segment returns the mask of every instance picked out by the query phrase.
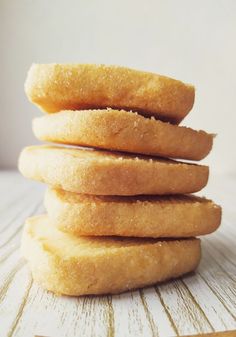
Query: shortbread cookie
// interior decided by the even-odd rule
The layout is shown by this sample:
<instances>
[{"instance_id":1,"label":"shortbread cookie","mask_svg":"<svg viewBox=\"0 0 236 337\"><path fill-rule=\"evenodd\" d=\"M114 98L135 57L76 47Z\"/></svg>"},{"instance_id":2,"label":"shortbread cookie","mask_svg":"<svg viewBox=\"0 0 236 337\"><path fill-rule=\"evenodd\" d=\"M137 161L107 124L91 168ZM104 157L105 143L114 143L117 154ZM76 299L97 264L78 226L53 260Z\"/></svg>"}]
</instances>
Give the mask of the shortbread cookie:
<instances>
[{"instance_id":1,"label":"shortbread cookie","mask_svg":"<svg viewBox=\"0 0 236 337\"><path fill-rule=\"evenodd\" d=\"M20 155L19 164L19 169L24 176L41 181L58 188L73 192L98 195L127 195L150 194L179 194L196 192L206 185L208 178L208 167L206 166L189 164L168 160L152 158L142 156L126 155L122 153L118 153L61 147L51 146L32 146L24 149Z\"/></svg>"},{"instance_id":2,"label":"shortbread cookie","mask_svg":"<svg viewBox=\"0 0 236 337\"><path fill-rule=\"evenodd\" d=\"M29 262L34 280L46 289L58 294L75 295L117 293L131 289L142 287L182 275L195 269L200 261L200 240L194 239L170 240L166 241L151 239L107 237L77 237L60 231L50 224L47 216L37 216L27 220L24 230L22 242L22 251L24 256Z\"/></svg>"},{"instance_id":3,"label":"shortbread cookie","mask_svg":"<svg viewBox=\"0 0 236 337\"><path fill-rule=\"evenodd\" d=\"M59 229L76 235L91 236L110 236L157 237L191 237L201 235L208 234L216 230L220 224L221 218L221 208L209 200L194 196L164 196L160 197L156 196L120 197L114 196L91 196L73 193L55 189L49 188L45 195L45 199L44 203L50 219L50 223L54 225Z\"/></svg>"},{"instance_id":4,"label":"shortbread cookie","mask_svg":"<svg viewBox=\"0 0 236 337\"><path fill-rule=\"evenodd\" d=\"M104 108L111 107L121 109L137 111L148 116L155 116L161 119L175 123L179 123L187 114L192 108L194 101L194 87L176 80L163 76L121 67L113 66L81 64L34 64L29 70L25 85L25 90L29 100L37 105L43 110L47 112L57 112L63 110L77 110L95 108Z\"/></svg>"},{"instance_id":5,"label":"shortbread cookie","mask_svg":"<svg viewBox=\"0 0 236 337\"><path fill-rule=\"evenodd\" d=\"M33 122L33 129L35 136L41 140L52 142L94 147L111 150L121 151L166 157L196 160L202 159L208 154L212 147L213 139L213 135L207 133L203 131L196 131L190 128L173 125L153 119L146 118L135 113L119 110L108 109L108 110L65 111L58 113L52 114L37 118Z\"/></svg>"}]
</instances>

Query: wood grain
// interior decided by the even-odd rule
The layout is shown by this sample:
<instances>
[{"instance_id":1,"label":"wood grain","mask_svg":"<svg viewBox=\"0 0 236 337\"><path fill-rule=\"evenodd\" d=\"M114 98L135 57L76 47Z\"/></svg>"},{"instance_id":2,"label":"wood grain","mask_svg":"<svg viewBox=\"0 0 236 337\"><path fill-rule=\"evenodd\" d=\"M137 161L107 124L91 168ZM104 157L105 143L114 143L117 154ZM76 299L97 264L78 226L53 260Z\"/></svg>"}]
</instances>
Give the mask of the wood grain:
<instances>
[{"instance_id":1,"label":"wood grain","mask_svg":"<svg viewBox=\"0 0 236 337\"><path fill-rule=\"evenodd\" d=\"M198 337L235 337L236 335L236 330L232 330L230 331L225 331L213 333L201 334L197 335L185 336L186 337L195 337L193 336Z\"/></svg>"},{"instance_id":2,"label":"wood grain","mask_svg":"<svg viewBox=\"0 0 236 337\"><path fill-rule=\"evenodd\" d=\"M5 171L0 173L1 200L0 205L0 337L26 337L30 336L67 337L93 336L100 337L150 337L161 337L203 334L218 331L224 331L236 329L236 251L235 246L236 227L235 196L236 184L232 178L223 177L213 178L216 184L209 186L207 196L222 204L224 210L222 227L215 233L203 238L203 255L201 263L196 272L174 281L135 291L113 296L104 296L98 297L90 296L78 298L57 297L50 293L44 291L33 282L28 267L20 256L20 241L22 226L26 217L43 212L42 200L44 188L38 184L25 180L18 173Z\"/></svg>"}]
</instances>

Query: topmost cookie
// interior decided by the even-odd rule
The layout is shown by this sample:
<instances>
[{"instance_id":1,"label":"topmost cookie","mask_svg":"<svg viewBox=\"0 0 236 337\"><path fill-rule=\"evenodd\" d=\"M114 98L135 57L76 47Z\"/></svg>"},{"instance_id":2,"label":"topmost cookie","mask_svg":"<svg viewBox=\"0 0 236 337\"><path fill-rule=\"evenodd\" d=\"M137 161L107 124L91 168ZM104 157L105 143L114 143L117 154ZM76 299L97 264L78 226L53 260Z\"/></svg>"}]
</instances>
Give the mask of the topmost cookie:
<instances>
[{"instance_id":1,"label":"topmost cookie","mask_svg":"<svg viewBox=\"0 0 236 337\"><path fill-rule=\"evenodd\" d=\"M97 108L105 108L109 107L137 111L146 116L153 116L162 120L174 123L179 123L187 114L191 109L193 105L195 92L194 87L177 80L151 73L139 71L123 67L99 65L79 64L33 64L29 70L25 85L25 90L29 100L36 104L43 110L47 112L57 112L63 110L75 110Z\"/></svg>"}]
</instances>

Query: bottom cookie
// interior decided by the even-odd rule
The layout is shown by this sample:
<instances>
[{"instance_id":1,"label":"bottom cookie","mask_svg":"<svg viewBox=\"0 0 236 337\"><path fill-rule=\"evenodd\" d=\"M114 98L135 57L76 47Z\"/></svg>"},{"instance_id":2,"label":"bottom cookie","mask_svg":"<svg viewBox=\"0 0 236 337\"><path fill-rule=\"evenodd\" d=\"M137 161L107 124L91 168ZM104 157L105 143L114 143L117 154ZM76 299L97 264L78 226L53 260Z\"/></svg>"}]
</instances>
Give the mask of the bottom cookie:
<instances>
[{"instance_id":1,"label":"bottom cookie","mask_svg":"<svg viewBox=\"0 0 236 337\"><path fill-rule=\"evenodd\" d=\"M117 293L145 286L176 277L194 270L199 264L201 252L199 239L166 240L112 237L77 237L60 231L50 224L47 216L43 215L30 218L26 221L22 239L22 254L28 261L35 281L39 283L42 287L55 293L75 296L91 294L102 294Z\"/></svg>"}]
</instances>

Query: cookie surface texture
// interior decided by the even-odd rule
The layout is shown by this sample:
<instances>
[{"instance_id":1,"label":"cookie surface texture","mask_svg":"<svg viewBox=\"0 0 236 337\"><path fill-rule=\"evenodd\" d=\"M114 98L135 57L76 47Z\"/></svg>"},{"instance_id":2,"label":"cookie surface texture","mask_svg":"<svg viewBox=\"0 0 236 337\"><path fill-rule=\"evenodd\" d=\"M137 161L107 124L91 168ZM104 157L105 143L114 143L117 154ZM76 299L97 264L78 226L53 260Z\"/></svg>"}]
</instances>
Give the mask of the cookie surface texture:
<instances>
[{"instance_id":1,"label":"cookie surface texture","mask_svg":"<svg viewBox=\"0 0 236 337\"><path fill-rule=\"evenodd\" d=\"M35 281L44 288L57 294L76 295L117 293L132 289L147 286L157 282L180 276L195 269L200 261L200 240L194 239L171 240L167 241L148 239L111 238L105 237L98 238L76 237L59 231L48 223L47 216L39 216L28 219L24 229L21 248L23 255L28 261Z\"/></svg>"},{"instance_id":2,"label":"cookie surface texture","mask_svg":"<svg viewBox=\"0 0 236 337\"><path fill-rule=\"evenodd\" d=\"M72 192L96 195L115 195L166 194L179 194L196 192L203 188L207 183L209 171L207 166L189 164L168 160L153 158L144 156L126 155L122 153L115 153L85 149L71 148L52 146L32 146L24 149L21 154L19 160L19 171L26 177L46 183L57 188Z\"/></svg>"},{"instance_id":3,"label":"cookie surface texture","mask_svg":"<svg viewBox=\"0 0 236 337\"><path fill-rule=\"evenodd\" d=\"M116 66L111 66L87 64L33 64L28 73L25 85L25 90L29 100L37 105L43 110L47 112L57 112L63 110L75 110L99 108L108 108L106 107L137 111L148 116L156 116L157 118L175 123L179 123L187 114L191 109L193 105L195 92L194 87L183 82L159 75Z\"/></svg>"},{"instance_id":4,"label":"cookie surface texture","mask_svg":"<svg viewBox=\"0 0 236 337\"><path fill-rule=\"evenodd\" d=\"M118 197L105 196L107 197L85 195L49 188L46 193L44 203L51 223L59 229L72 234L87 236L109 236L152 237L191 237L201 235L208 234L216 230L220 224L221 218L221 208L210 200L193 196L164 196L160 197L156 196Z\"/></svg>"},{"instance_id":5,"label":"cookie surface texture","mask_svg":"<svg viewBox=\"0 0 236 337\"><path fill-rule=\"evenodd\" d=\"M209 153L212 147L213 139L213 135L207 133L203 131L196 131L190 128L173 125L157 120L144 117L136 113L119 110L110 109L108 110L95 110L65 111L53 114L50 114L34 119L33 124L33 130L36 137L43 141L93 147L103 149L150 155L165 157L193 160L201 160Z\"/></svg>"}]
</instances>

